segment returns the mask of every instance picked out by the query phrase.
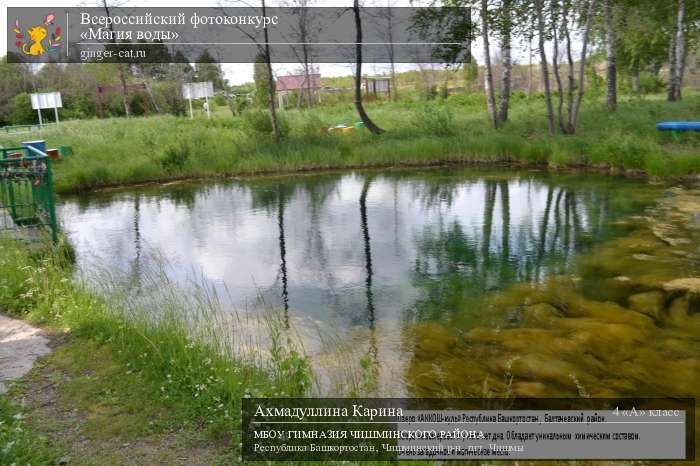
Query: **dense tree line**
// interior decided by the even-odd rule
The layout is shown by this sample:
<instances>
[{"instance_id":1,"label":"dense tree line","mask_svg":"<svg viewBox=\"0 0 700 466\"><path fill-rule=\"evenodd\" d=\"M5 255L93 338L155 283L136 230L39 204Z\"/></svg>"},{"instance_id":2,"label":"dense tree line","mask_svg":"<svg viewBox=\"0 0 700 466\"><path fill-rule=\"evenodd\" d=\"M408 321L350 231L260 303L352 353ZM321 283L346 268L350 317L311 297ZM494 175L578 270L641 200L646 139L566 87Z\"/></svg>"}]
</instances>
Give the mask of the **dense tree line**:
<instances>
[{"instance_id":1,"label":"dense tree line","mask_svg":"<svg viewBox=\"0 0 700 466\"><path fill-rule=\"evenodd\" d=\"M63 64L49 63L40 66L27 64L9 63L5 56L0 62L0 125L36 123L36 113L32 111L29 99L29 93L48 91L61 91L63 103L62 118L89 118L98 115L97 86L116 85L116 90L102 96L102 116L148 115L156 113L185 114L187 107L182 98L182 83L193 80L212 81L216 91L228 88L220 66L205 50L198 58L198 63L189 64L180 51L171 56L165 45L157 48L157 53L166 56L171 63L134 63L126 66L110 63ZM123 68L125 85L145 84L146 90L122 92L120 74Z\"/></svg>"}]
</instances>

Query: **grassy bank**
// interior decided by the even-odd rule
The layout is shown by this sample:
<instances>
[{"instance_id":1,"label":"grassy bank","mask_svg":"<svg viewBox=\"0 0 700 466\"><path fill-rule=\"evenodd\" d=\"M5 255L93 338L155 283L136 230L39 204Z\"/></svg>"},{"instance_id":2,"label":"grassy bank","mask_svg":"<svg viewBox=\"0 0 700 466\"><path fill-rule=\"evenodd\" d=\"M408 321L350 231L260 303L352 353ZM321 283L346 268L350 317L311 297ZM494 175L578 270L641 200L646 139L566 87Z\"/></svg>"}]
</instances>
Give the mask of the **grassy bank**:
<instances>
[{"instance_id":1,"label":"grassy bank","mask_svg":"<svg viewBox=\"0 0 700 466\"><path fill-rule=\"evenodd\" d=\"M241 398L248 396L300 396L308 392L312 377L305 359L275 336L275 320L269 320L272 337L268 359L255 358L238 353L222 333L217 331L221 322L215 315L202 316L202 321L210 320L210 326L193 328L193 321L186 314L214 312L209 303L201 299L197 308L172 296L144 315L149 318L137 317L135 308L119 308L116 300L100 297L71 279L71 268L64 255L55 251L36 255L18 243L2 240L0 244L0 309L38 324L69 331L78 348L93 347L87 354L98 354L98 348L104 348L120 367L112 375L112 382L136 373L143 384L153 390L134 390L134 407L143 402L142 410L148 411L149 397L165 402L177 415L179 422L189 422L201 427L211 438L226 439L235 455L239 444ZM41 449L33 451L34 437L22 430L21 419L9 406L0 405L0 439L13 442L0 463L6 464L16 462L44 463L45 455Z\"/></svg>"},{"instance_id":2,"label":"grassy bank","mask_svg":"<svg viewBox=\"0 0 700 466\"><path fill-rule=\"evenodd\" d=\"M514 95L509 122L499 130L490 129L482 95L461 94L430 102L370 103L367 107L374 120L388 131L379 137L364 131L341 135L322 134L320 129L340 123L351 124L358 120L351 104L335 104L300 112L293 110L280 112L287 137L279 144L269 137L265 113L249 112L243 117L233 118L228 110L221 108L210 122L201 116L195 119L160 116L144 118L70 121L39 133L51 146L70 144L76 153L56 166L56 189L60 192L88 190L105 186L169 180L190 177L204 177L364 166L385 166L447 162L513 162L534 163L552 166L602 166L644 171L655 176L680 176L700 174L700 135L684 134L678 138L656 131L655 124L663 120L697 119L700 108L700 91L687 90L683 102L667 103L662 95L623 98L616 113L608 114L601 100L590 97L583 105L578 135L549 135L546 126L544 101L540 99ZM14 145L30 135L0 136L0 145Z\"/></svg>"}]
</instances>

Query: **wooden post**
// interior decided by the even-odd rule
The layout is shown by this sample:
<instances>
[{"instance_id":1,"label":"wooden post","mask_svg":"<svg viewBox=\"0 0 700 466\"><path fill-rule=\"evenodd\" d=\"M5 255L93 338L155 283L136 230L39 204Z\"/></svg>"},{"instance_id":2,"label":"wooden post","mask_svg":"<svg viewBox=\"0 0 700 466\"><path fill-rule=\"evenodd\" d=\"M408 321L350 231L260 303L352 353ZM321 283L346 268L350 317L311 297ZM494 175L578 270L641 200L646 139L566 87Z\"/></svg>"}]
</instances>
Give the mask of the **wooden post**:
<instances>
[{"instance_id":1,"label":"wooden post","mask_svg":"<svg viewBox=\"0 0 700 466\"><path fill-rule=\"evenodd\" d=\"M96 95L97 93L97 114L98 118L102 118L103 117L102 106L102 102L101 87L97 85Z\"/></svg>"},{"instance_id":2,"label":"wooden post","mask_svg":"<svg viewBox=\"0 0 700 466\"><path fill-rule=\"evenodd\" d=\"M39 122L39 126L43 126L42 116L41 113L41 109L37 109L38 116Z\"/></svg>"},{"instance_id":3,"label":"wooden post","mask_svg":"<svg viewBox=\"0 0 700 466\"><path fill-rule=\"evenodd\" d=\"M189 101L189 105L190 115L191 119L193 119L193 115L192 100L190 97L188 100Z\"/></svg>"},{"instance_id":4,"label":"wooden post","mask_svg":"<svg viewBox=\"0 0 700 466\"><path fill-rule=\"evenodd\" d=\"M210 119L211 118L209 105L208 101L208 97L205 94L205 99L207 115L208 119Z\"/></svg>"},{"instance_id":5,"label":"wooden post","mask_svg":"<svg viewBox=\"0 0 700 466\"><path fill-rule=\"evenodd\" d=\"M54 108L55 112L55 119L57 126L59 122L59 120L58 107L56 107Z\"/></svg>"}]
</instances>

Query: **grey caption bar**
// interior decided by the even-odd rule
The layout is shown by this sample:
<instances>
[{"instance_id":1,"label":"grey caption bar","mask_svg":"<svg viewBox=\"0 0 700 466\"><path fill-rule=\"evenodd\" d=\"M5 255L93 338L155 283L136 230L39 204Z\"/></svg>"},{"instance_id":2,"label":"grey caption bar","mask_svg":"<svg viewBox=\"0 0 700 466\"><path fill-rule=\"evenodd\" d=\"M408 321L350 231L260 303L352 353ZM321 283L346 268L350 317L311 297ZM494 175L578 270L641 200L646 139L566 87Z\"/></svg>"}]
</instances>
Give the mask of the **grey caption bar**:
<instances>
[{"instance_id":1,"label":"grey caption bar","mask_svg":"<svg viewBox=\"0 0 700 466\"><path fill-rule=\"evenodd\" d=\"M250 63L265 51L265 43L269 44L271 61L275 63L300 63L305 56L309 63L353 63L356 59L357 30L353 8L321 7L297 8L267 8L263 15L262 8L169 8L119 7L108 9L89 7L24 8L8 7L7 30L8 59L13 62L110 62L143 63L197 62L204 57L223 63ZM368 7L360 9L363 61L370 63L417 63L464 62L470 58L470 11L466 8L450 8Z\"/></svg>"}]
</instances>

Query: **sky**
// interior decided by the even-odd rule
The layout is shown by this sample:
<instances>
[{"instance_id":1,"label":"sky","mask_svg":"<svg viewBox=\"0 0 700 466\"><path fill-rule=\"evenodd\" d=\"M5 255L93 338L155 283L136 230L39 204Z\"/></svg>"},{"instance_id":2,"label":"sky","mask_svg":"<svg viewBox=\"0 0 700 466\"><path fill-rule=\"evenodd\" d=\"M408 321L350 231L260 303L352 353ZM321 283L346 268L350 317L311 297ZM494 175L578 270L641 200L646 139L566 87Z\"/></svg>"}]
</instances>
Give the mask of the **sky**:
<instances>
[{"instance_id":1,"label":"sky","mask_svg":"<svg viewBox=\"0 0 700 466\"><path fill-rule=\"evenodd\" d=\"M224 4L230 6L245 6L246 4L240 1L200 0L195 2L191 0L123 0L116 2L112 1L108 3L121 6L164 7L215 7ZM223 71L230 84L235 85L253 81L253 64L222 64ZM354 64L345 63L339 64L321 64L317 65L322 76L348 76L353 74ZM0 20L0 38L6 37L7 20L7 7L16 7L27 6L27 0L0 0ZM300 66L296 64L277 64L273 66L274 74L278 76L293 73L299 71ZM368 74L381 74L389 71L389 65L366 63L362 69ZM317 0L311 5L328 7L335 6L352 6L352 0ZM514 45L513 57L515 62L528 62L528 49ZM373 1L365 1L364 5L386 5L388 1L394 6L409 6L409 0L378 0ZM472 53L477 62L482 62L482 41L478 39L472 43ZM63 0L60 6L97 6L98 1L73 1ZM30 6L41 7L56 7L56 1L44 0L33 0ZM405 71L418 68L414 64L396 64L397 71ZM268 6L283 6L289 4L288 0L268 0ZM7 45L3 38L0 42L0 57L7 53ZM497 55L499 51L492 44L492 54Z\"/></svg>"}]
</instances>

